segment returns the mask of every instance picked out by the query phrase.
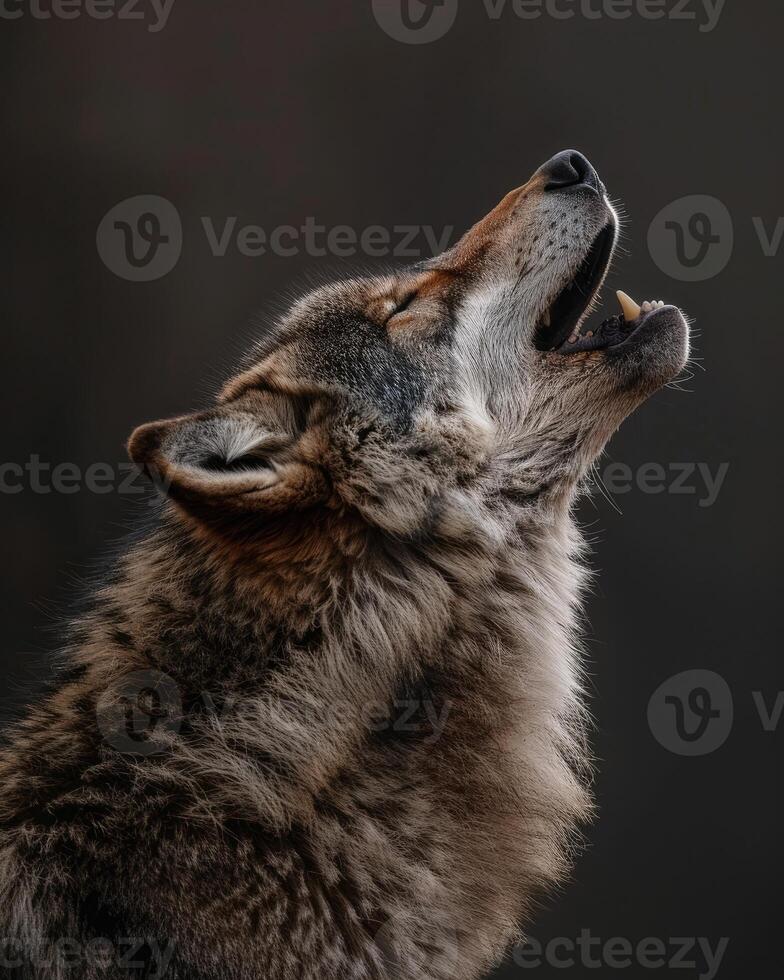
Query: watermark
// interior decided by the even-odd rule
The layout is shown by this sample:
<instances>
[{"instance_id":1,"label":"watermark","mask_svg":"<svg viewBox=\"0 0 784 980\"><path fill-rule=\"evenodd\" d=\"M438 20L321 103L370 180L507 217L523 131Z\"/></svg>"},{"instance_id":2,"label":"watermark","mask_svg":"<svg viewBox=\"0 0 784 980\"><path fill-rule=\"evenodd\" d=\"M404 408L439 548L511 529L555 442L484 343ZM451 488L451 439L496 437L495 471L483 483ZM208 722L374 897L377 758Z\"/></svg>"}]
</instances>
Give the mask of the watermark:
<instances>
[{"instance_id":1,"label":"watermark","mask_svg":"<svg viewBox=\"0 0 784 980\"><path fill-rule=\"evenodd\" d=\"M455 229L452 225L437 229L428 225L397 224L388 228L379 224L358 228L347 225L326 226L310 215L297 225L290 224L267 227L257 223L241 223L238 216L200 216L198 224L198 242L213 258L224 258L231 253L256 259L269 255L285 259L303 254L315 258L349 258L358 256L412 260L439 254L446 250L454 238ZM175 268L183 251L183 224L177 208L165 198L155 195L139 195L120 202L102 218L96 233L97 252L104 263L117 277L136 282L148 282L162 278Z\"/></svg>"},{"instance_id":2,"label":"watermark","mask_svg":"<svg viewBox=\"0 0 784 980\"><path fill-rule=\"evenodd\" d=\"M648 247L652 258L659 268L673 279L684 282L699 282L714 278L726 268L732 256L734 244L734 231L733 220L726 206L717 198L705 195L693 195L678 199L662 209L653 220L648 230Z\"/></svg>"},{"instance_id":3,"label":"watermark","mask_svg":"<svg viewBox=\"0 0 784 980\"><path fill-rule=\"evenodd\" d=\"M256 224L239 225L237 216L228 216L217 222L209 217L201 217L200 222L211 253L215 257L224 257L232 247L240 254L247 257L256 257L271 254L280 257L291 257L302 254L318 258L329 256L347 259L361 254L370 257L416 258L439 254L447 249L454 236L454 225L437 230L429 225L394 225L390 229L379 224L357 229L347 225L328 226L321 224L312 216L306 218L300 226L282 225L268 229Z\"/></svg>"},{"instance_id":4,"label":"watermark","mask_svg":"<svg viewBox=\"0 0 784 980\"><path fill-rule=\"evenodd\" d=\"M150 493L151 484L162 494L167 493L169 481L160 473L151 469L143 471L133 462L127 461L118 463L96 462L84 466L71 462L45 460L33 453L25 462L0 461L0 495L15 495L25 492L41 495L59 494L72 495L82 492L103 495L114 493L124 496L147 497L151 506L157 506L157 497ZM620 497L635 492L647 495L674 495L688 498L701 508L711 508L717 501L726 481L730 466L728 462L714 464L685 462L673 463L646 462L634 467L622 462L609 462L597 474L598 480L608 495Z\"/></svg>"},{"instance_id":5,"label":"watermark","mask_svg":"<svg viewBox=\"0 0 784 980\"><path fill-rule=\"evenodd\" d=\"M72 495L84 492L100 495L116 493L126 496L143 496L150 499L151 505L156 505L158 498L150 493L151 485L165 495L169 482L159 473L150 468L143 471L134 463L130 461L114 464L95 462L84 467L72 462L53 462L44 460L37 454L33 454L24 462L0 462L0 494L11 495L28 492L38 495Z\"/></svg>"},{"instance_id":6,"label":"watermark","mask_svg":"<svg viewBox=\"0 0 784 980\"><path fill-rule=\"evenodd\" d=\"M183 702L179 687L171 676L156 670L141 670L121 676L114 684L101 692L96 705L98 727L106 743L121 754L143 757L166 754L172 742L180 733L183 722Z\"/></svg>"},{"instance_id":7,"label":"watermark","mask_svg":"<svg viewBox=\"0 0 784 980\"><path fill-rule=\"evenodd\" d=\"M726 742L732 730L734 712L733 697L727 682L718 674L705 670L689 670L670 678L653 693L648 706L648 723L655 738L662 746L675 754L685 756L701 756L714 752Z\"/></svg>"},{"instance_id":8,"label":"watermark","mask_svg":"<svg viewBox=\"0 0 784 980\"><path fill-rule=\"evenodd\" d=\"M775 258L779 254L784 237L784 216L777 216L769 231L765 218L761 216L753 216L752 222L764 256L768 258Z\"/></svg>"},{"instance_id":9,"label":"watermark","mask_svg":"<svg viewBox=\"0 0 784 980\"><path fill-rule=\"evenodd\" d=\"M714 671L694 669L682 672L668 679L658 687L649 701L647 713L649 727L654 737L662 747L679 756L696 757L708 755L720 749L731 735L734 723L736 700L726 680ZM784 711L784 691L770 692L755 690L750 693L763 733L772 734L778 732Z\"/></svg>"},{"instance_id":10,"label":"watermark","mask_svg":"<svg viewBox=\"0 0 784 980\"><path fill-rule=\"evenodd\" d=\"M689 23L697 26L700 33L710 33L717 27L727 0L481 0L484 12L491 23L514 18L521 22L534 22L546 17L556 21L566 22L579 18L589 21L611 20L622 21L634 18L650 21L664 20ZM457 20L459 5L458 0L372 0L372 11L378 25L392 40L411 45L421 45L440 40L449 32Z\"/></svg>"},{"instance_id":11,"label":"watermark","mask_svg":"<svg viewBox=\"0 0 784 980\"><path fill-rule=\"evenodd\" d=\"M348 699L334 698L327 701L286 699L263 693L253 696L215 696L209 691L186 694L172 676L155 669L147 669L121 675L100 693L96 705L98 728L106 744L120 754L142 757L162 755L171 751L188 717L198 717L207 722L213 731L249 723L254 731L268 730L280 733L289 731L334 732L358 725L366 731L381 738L414 739L427 746L441 740L451 712L451 703L414 695L361 703ZM132 637L124 635L117 640L124 644L132 643Z\"/></svg>"},{"instance_id":12,"label":"watermark","mask_svg":"<svg viewBox=\"0 0 784 980\"><path fill-rule=\"evenodd\" d=\"M731 940L725 937L715 941L702 937L657 938L649 937L637 941L622 937L615 937L605 940L592 934L590 930L584 928L578 937L557 937L543 943L533 939L517 944L512 950L512 961L522 969L536 969L546 965L556 969L568 969L576 967L597 970L601 968L623 970L632 968L651 969L691 970L702 980L713 980L717 977Z\"/></svg>"},{"instance_id":13,"label":"watermark","mask_svg":"<svg viewBox=\"0 0 784 980\"><path fill-rule=\"evenodd\" d=\"M180 258L183 245L183 234L180 216L174 205L165 198L155 195L140 195L127 199L114 206L101 220L96 233L97 250L104 264L119 277L133 282L146 282L162 278L176 266Z\"/></svg>"},{"instance_id":14,"label":"watermark","mask_svg":"<svg viewBox=\"0 0 784 980\"><path fill-rule=\"evenodd\" d=\"M717 26L727 0L482 0L490 20L499 20L506 14L511 14L522 21L532 21L547 17L561 21L568 21L579 17L589 21L642 19L650 21L667 20L675 22L685 22L697 25L701 33L711 33Z\"/></svg>"},{"instance_id":15,"label":"watermark","mask_svg":"<svg viewBox=\"0 0 784 980\"><path fill-rule=\"evenodd\" d=\"M693 497L700 508L712 507L716 503L729 471L729 462L723 462L713 467L707 463L672 463L646 462L634 469L627 464L620 462L607 463L600 475L601 483L610 496L620 496L635 491L645 494L653 495L666 494Z\"/></svg>"},{"instance_id":16,"label":"watermark","mask_svg":"<svg viewBox=\"0 0 784 980\"><path fill-rule=\"evenodd\" d=\"M402 43L414 45L426 44L440 39L446 35L454 24L458 14L459 0L372 0L372 10L378 24L391 38Z\"/></svg>"},{"instance_id":17,"label":"watermark","mask_svg":"<svg viewBox=\"0 0 784 980\"><path fill-rule=\"evenodd\" d=\"M152 938L125 938L113 939L98 937L88 941L74 937L48 938L45 942L32 946L16 938L0 938L0 971L22 971L21 975L26 976L34 971L35 975L72 976L77 980L89 970L91 974L110 970L136 977L142 974L150 980L162 980L167 974L176 949L173 943L164 944Z\"/></svg>"},{"instance_id":18,"label":"watermark","mask_svg":"<svg viewBox=\"0 0 784 980\"><path fill-rule=\"evenodd\" d=\"M40 21L70 21L84 17L95 20L140 21L145 22L148 33L158 33L166 27L176 0L0 0L0 18L8 20L16 20L27 17Z\"/></svg>"},{"instance_id":19,"label":"watermark","mask_svg":"<svg viewBox=\"0 0 784 980\"><path fill-rule=\"evenodd\" d=\"M655 216L648 229L648 246L651 257L661 270L673 279L684 282L700 282L715 278L727 268L733 256L735 245L736 227L740 225L720 199L707 195L690 195L669 203ZM763 257L773 259L779 257L784 239L784 216L769 217L757 215L750 218L753 233Z\"/></svg>"}]
</instances>

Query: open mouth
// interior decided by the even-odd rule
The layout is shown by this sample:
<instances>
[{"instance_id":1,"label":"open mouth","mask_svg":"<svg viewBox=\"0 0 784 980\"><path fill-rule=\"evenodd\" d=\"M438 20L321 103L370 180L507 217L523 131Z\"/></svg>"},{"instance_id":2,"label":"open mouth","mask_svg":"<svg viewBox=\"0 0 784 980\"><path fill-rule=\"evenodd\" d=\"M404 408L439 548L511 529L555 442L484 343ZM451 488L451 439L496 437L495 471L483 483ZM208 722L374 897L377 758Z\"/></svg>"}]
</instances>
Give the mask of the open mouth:
<instances>
[{"instance_id":1,"label":"open mouth","mask_svg":"<svg viewBox=\"0 0 784 980\"><path fill-rule=\"evenodd\" d=\"M535 345L539 350L564 354L601 350L617 346L630 340L648 318L665 307L662 301L646 302L640 306L623 292L617 293L622 309L621 315L612 316L597 325L590 324L588 315L602 287L612 260L616 236L615 226L611 223L602 230L595 240L573 279L561 292L545 313L536 330Z\"/></svg>"}]
</instances>

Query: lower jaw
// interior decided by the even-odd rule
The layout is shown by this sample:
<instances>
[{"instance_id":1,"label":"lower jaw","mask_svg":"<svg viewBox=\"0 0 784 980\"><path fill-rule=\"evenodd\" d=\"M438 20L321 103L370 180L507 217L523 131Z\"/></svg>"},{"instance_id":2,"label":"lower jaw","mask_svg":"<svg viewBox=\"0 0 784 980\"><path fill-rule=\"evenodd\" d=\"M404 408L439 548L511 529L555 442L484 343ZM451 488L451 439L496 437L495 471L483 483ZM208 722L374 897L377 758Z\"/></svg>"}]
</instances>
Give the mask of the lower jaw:
<instances>
[{"instance_id":1,"label":"lower jaw","mask_svg":"<svg viewBox=\"0 0 784 980\"><path fill-rule=\"evenodd\" d=\"M595 330L589 328L582 332L576 328L564 342L553 351L560 354L570 354L606 350L622 346L632 341L636 333L650 318L666 307L662 301L647 301L640 306L626 294L619 291L618 296L622 310L621 314L610 317L601 323Z\"/></svg>"}]
</instances>

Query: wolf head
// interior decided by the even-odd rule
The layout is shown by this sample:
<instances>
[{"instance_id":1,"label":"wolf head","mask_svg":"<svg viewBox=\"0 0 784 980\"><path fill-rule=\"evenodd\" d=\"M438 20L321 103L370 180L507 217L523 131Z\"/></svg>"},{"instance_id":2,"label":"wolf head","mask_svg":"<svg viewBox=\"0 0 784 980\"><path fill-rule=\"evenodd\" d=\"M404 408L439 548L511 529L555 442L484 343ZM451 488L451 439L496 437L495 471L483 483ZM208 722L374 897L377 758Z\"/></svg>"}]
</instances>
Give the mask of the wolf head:
<instances>
[{"instance_id":1,"label":"wolf head","mask_svg":"<svg viewBox=\"0 0 784 980\"><path fill-rule=\"evenodd\" d=\"M247 540L270 523L322 513L351 512L372 526L402 536L423 534L445 495L481 483L486 494L502 488L534 507L569 503L579 482L620 423L641 402L682 370L688 355L688 327L679 309L658 303L638 305L624 297L624 313L591 327L588 321L612 261L618 234L618 220L595 170L581 154L567 150L549 161L442 255L396 273L343 281L314 291L295 304L221 392L216 406L194 415L145 425L132 434L130 456L165 488L180 515L219 534L240 532Z\"/></svg>"}]
</instances>

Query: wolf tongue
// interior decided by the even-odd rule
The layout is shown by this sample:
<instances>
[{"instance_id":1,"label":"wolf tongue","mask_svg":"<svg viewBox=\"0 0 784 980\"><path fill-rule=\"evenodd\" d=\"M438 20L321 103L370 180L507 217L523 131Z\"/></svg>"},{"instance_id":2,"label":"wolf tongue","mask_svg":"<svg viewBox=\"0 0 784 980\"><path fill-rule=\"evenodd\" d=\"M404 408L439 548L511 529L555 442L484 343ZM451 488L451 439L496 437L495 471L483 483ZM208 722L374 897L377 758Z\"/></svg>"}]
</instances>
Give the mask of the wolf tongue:
<instances>
[{"instance_id":1,"label":"wolf tongue","mask_svg":"<svg viewBox=\"0 0 784 980\"><path fill-rule=\"evenodd\" d=\"M640 317L642 310L640 306L629 296L625 292L618 290L617 294L626 322L634 322Z\"/></svg>"}]
</instances>

